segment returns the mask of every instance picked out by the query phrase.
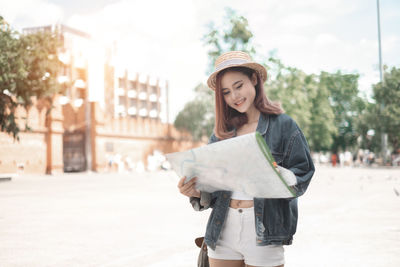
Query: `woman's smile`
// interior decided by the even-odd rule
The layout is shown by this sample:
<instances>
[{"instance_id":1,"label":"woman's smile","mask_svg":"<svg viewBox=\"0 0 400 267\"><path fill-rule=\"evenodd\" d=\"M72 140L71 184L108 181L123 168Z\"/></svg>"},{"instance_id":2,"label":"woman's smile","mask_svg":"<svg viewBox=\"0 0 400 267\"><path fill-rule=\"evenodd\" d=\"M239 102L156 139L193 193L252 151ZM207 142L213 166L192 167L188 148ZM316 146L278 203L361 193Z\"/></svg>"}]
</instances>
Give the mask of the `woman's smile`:
<instances>
[{"instance_id":1,"label":"woman's smile","mask_svg":"<svg viewBox=\"0 0 400 267\"><path fill-rule=\"evenodd\" d=\"M244 97L240 98L237 102L236 100L234 103L237 107L240 107L246 100L246 98L242 98Z\"/></svg>"},{"instance_id":2,"label":"woman's smile","mask_svg":"<svg viewBox=\"0 0 400 267\"><path fill-rule=\"evenodd\" d=\"M236 110L241 113L247 113L250 111L255 109L254 105L254 101L256 94L255 86L257 82L256 77L252 79L240 72L230 71L232 72L227 72L222 76L221 83L222 92L224 97L225 102L232 108Z\"/></svg>"}]
</instances>

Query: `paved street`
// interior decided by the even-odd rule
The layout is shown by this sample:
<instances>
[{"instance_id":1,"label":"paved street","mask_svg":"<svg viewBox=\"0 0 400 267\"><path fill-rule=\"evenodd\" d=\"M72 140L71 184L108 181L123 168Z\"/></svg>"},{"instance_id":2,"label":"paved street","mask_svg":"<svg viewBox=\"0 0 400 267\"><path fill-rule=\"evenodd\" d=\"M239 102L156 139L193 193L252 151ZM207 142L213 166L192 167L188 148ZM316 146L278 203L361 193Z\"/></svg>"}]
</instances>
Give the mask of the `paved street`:
<instances>
[{"instance_id":1,"label":"paved street","mask_svg":"<svg viewBox=\"0 0 400 267\"><path fill-rule=\"evenodd\" d=\"M117 266L186 267L195 266L198 251L193 242L195 237L203 235L209 212L194 212L184 196L179 195L176 185L179 178L172 172L112 174L79 174L44 176L25 175L16 177L11 181L0 182L0 266ZM400 266L400 169L335 168L319 167L306 194L299 199L300 219L293 246L286 247L286 266L302 267L311 266L326 267L347 266Z\"/></svg>"}]
</instances>

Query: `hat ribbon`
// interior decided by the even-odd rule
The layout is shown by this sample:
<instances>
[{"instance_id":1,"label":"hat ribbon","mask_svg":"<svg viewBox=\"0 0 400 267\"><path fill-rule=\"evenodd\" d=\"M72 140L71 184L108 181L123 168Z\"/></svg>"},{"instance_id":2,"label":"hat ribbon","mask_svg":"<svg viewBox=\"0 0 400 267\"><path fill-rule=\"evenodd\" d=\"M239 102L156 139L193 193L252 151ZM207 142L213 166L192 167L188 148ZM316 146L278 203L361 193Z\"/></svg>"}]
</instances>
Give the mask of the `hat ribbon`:
<instances>
[{"instance_id":1,"label":"hat ribbon","mask_svg":"<svg viewBox=\"0 0 400 267\"><path fill-rule=\"evenodd\" d=\"M227 60L223 62L216 66L216 70L214 71L218 71L223 68L227 66L240 64L249 63L249 61L244 59L230 59L228 60Z\"/></svg>"}]
</instances>

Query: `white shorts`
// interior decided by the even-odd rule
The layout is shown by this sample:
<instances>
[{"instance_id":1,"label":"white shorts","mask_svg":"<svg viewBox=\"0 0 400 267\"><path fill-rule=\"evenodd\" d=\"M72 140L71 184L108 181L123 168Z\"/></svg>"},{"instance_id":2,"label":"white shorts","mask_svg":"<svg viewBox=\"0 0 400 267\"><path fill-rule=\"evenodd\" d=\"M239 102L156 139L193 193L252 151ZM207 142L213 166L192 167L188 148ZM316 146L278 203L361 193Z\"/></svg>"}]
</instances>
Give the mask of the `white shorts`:
<instances>
[{"instance_id":1,"label":"white shorts","mask_svg":"<svg viewBox=\"0 0 400 267\"><path fill-rule=\"evenodd\" d=\"M282 245L256 246L256 240L254 208L249 208L239 209L229 208L228 214L221 232L220 238L217 242L215 250L209 249L208 252L208 256L213 259L230 260L243 260L247 265L268 267L277 266L284 264L284 249Z\"/></svg>"}]
</instances>

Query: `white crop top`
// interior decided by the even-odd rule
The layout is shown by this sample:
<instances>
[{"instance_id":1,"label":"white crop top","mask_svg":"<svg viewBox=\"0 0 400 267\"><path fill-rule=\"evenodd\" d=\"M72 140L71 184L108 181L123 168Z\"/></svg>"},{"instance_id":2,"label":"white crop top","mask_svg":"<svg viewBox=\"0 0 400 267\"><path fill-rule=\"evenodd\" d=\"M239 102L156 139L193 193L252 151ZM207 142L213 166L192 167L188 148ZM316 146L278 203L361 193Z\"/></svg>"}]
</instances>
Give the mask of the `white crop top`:
<instances>
[{"instance_id":1,"label":"white crop top","mask_svg":"<svg viewBox=\"0 0 400 267\"><path fill-rule=\"evenodd\" d=\"M242 192L238 191L233 191L232 194L231 199L242 200L253 200L253 197L246 194Z\"/></svg>"}]
</instances>

